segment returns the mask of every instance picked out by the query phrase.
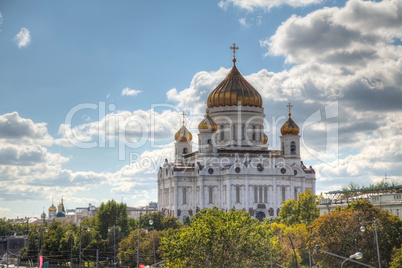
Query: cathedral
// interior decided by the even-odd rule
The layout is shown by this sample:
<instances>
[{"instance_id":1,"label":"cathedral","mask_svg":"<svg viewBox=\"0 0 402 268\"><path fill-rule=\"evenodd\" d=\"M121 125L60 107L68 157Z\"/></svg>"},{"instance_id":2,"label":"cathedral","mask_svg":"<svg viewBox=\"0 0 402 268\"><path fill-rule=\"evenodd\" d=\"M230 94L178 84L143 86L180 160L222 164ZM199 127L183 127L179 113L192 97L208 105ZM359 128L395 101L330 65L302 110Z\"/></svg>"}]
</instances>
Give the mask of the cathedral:
<instances>
[{"instance_id":1,"label":"cathedral","mask_svg":"<svg viewBox=\"0 0 402 268\"><path fill-rule=\"evenodd\" d=\"M198 151L193 151L192 144L192 135L186 127L183 118L183 124L175 135L175 159L170 163L166 158L163 165L158 172L158 207L164 216L175 216L182 222L186 216L190 217L202 209L215 207L225 210L235 209L240 210L245 209L251 216L260 220L267 217L274 217L278 216L282 203L289 199L297 199L299 193L309 190L315 195L315 170L311 167L306 167L300 159L300 144L299 127L291 118L291 104L287 105L289 109L288 119L280 129L281 150L271 150L268 146L268 138L264 131L263 121L265 117L261 95L241 74L236 67L236 61L235 52L238 48L233 44L233 66L225 79L208 95L206 113L204 119L198 124Z\"/></svg>"}]
</instances>

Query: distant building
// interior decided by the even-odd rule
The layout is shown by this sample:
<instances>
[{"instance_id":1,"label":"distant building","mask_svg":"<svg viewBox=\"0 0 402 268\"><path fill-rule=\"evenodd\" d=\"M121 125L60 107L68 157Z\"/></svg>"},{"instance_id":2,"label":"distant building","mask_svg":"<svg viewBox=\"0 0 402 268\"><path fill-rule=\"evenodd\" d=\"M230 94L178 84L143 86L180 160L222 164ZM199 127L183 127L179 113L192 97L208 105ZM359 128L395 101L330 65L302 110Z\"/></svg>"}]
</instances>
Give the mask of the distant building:
<instances>
[{"instance_id":1,"label":"distant building","mask_svg":"<svg viewBox=\"0 0 402 268\"><path fill-rule=\"evenodd\" d=\"M158 212L158 204L155 202L151 201L147 206L139 207L127 207L127 211L129 219L130 218L139 219L140 215L142 216L146 214Z\"/></svg>"},{"instance_id":2,"label":"distant building","mask_svg":"<svg viewBox=\"0 0 402 268\"><path fill-rule=\"evenodd\" d=\"M364 188L352 190L341 190L333 191L326 193L326 198L322 199L318 207L320 210L320 215L332 211L337 207L345 207L349 204L355 201L365 199L372 203L374 205L381 208L381 209L386 210L391 214L395 215L402 220L402 185L394 185L396 186L391 186L375 188Z\"/></svg>"},{"instance_id":3,"label":"distant building","mask_svg":"<svg viewBox=\"0 0 402 268\"><path fill-rule=\"evenodd\" d=\"M78 207L74 209L65 209L64 206L63 199L61 199L57 210L53 203L49 208L49 218L46 220L55 220L67 222L72 222L79 225L84 218L91 218L95 216L98 212L98 208L90 203L85 207ZM156 212L158 211L158 203L151 201L147 206L137 207L127 207L128 217L138 219L140 214L144 215L145 214ZM46 214L42 212L41 218L42 224L46 218Z\"/></svg>"}]
</instances>

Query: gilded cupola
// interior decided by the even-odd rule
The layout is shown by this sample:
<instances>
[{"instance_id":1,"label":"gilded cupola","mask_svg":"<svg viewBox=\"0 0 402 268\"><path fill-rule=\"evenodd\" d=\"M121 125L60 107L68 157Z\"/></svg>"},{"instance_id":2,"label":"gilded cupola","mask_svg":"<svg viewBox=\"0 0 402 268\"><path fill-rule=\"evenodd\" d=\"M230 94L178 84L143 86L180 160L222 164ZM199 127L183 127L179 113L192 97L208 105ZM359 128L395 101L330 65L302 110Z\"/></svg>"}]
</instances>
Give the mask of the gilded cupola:
<instances>
[{"instance_id":1,"label":"gilded cupola","mask_svg":"<svg viewBox=\"0 0 402 268\"><path fill-rule=\"evenodd\" d=\"M235 64L236 60L235 56L235 52L237 48L234 43L232 48L233 50L233 66L231 70L224 80L210 93L207 102L207 107L210 108L224 106L247 106L262 107L262 100L261 96L256 89L254 89L252 85L248 83L238 70Z\"/></svg>"},{"instance_id":2,"label":"gilded cupola","mask_svg":"<svg viewBox=\"0 0 402 268\"><path fill-rule=\"evenodd\" d=\"M214 121L209 115L208 113L208 109L207 108L207 112L204 118L200 123L198 126L198 129L200 133L212 133L217 131L218 127L216 123Z\"/></svg>"},{"instance_id":3,"label":"gilded cupola","mask_svg":"<svg viewBox=\"0 0 402 268\"><path fill-rule=\"evenodd\" d=\"M290 103L286 106L289 108L289 117L288 119L281 128L280 130L282 135L298 135L300 130L298 125L291 119L291 114L290 110L292 106L293 107Z\"/></svg>"},{"instance_id":4,"label":"gilded cupola","mask_svg":"<svg viewBox=\"0 0 402 268\"><path fill-rule=\"evenodd\" d=\"M57 212L57 208L55 207L53 203L52 204L49 208L48 210L50 215L50 213L54 213Z\"/></svg>"},{"instance_id":5,"label":"gilded cupola","mask_svg":"<svg viewBox=\"0 0 402 268\"><path fill-rule=\"evenodd\" d=\"M182 127L176 132L175 137L176 142L191 142L192 138L192 135L189 130L185 127L184 122L185 122L184 119L185 114L183 111L182 116L183 114L183 119L182 123L183 123Z\"/></svg>"},{"instance_id":6,"label":"gilded cupola","mask_svg":"<svg viewBox=\"0 0 402 268\"><path fill-rule=\"evenodd\" d=\"M263 137L263 144L267 144L268 142L268 137L264 132Z\"/></svg>"}]
</instances>

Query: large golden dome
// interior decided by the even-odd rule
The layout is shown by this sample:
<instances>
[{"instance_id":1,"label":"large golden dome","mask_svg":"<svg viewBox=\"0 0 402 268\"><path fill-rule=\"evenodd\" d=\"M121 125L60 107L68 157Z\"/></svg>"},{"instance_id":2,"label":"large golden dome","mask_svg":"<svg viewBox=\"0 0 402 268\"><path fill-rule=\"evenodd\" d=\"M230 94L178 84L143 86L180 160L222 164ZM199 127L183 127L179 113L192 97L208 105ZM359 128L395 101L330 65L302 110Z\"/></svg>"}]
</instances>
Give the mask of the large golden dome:
<instances>
[{"instance_id":1,"label":"large golden dome","mask_svg":"<svg viewBox=\"0 0 402 268\"><path fill-rule=\"evenodd\" d=\"M203 120L202 120L198 126L198 129L200 133L204 133L208 132L212 133L217 131L218 127L212 118L207 114L206 115Z\"/></svg>"},{"instance_id":2,"label":"large golden dome","mask_svg":"<svg viewBox=\"0 0 402 268\"><path fill-rule=\"evenodd\" d=\"M188 129L183 125L178 131L175 135L175 140L178 142L191 142L192 138L192 135Z\"/></svg>"},{"instance_id":3,"label":"large golden dome","mask_svg":"<svg viewBox=\"0 0 402 268\"><path fill-rule=\"evenodd\" d=\"M262 107L262 100L261 96L256 89L247 82L238 70L235 65L235 59L233 59L234 64L231 70L224 80L210 93L207 102L207 107L209 108L223 106L231 106L235 105L248 106Z\"/></svg>"}]
</instances>

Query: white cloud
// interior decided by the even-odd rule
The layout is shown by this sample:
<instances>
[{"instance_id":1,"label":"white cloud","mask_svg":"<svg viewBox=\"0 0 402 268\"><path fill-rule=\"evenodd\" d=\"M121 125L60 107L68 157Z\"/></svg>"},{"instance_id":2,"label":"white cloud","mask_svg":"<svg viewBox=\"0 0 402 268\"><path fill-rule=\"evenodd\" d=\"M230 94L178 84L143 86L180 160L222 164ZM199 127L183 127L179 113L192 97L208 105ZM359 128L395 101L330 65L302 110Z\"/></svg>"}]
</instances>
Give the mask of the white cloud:
<instances>
[{"instance_id":1,"label":"white cloud","mask_svg":"<svg viewBox=\"0 0 402 268\"><path fill-rule=\"evenodd\" d=\"M21 118L17 112L13 112L1 115L0 116L0 142L4 143L23 144L37 144L44 145L48 146L52 144L53 138L48 134L47 127L47 123L35 123L30 119Z\"/></svg>"},{"instance_id":2,"label":"white cloud","mask_svg":"<svg viewBox=\"0 0 402 268\"><path fill-rule=\"evenodd\" d=\"M141 91L142 90L137 90L131 89L127 87L123 89L121 95L124 96L137 96Z\"/></svg>"},{"instance_id":3,"label":"white cloud","mask_svg":"<svg viewBox=\"0 0 402 268\"><path fill-rule=\"evenodd\" d=\"M261 45L268 47L270 55L285 55L287 62L293 63L320 62L347 66L365 66L370 61L386 56L392 59L396 58L402 51L401 47L392 45L394 39L402 39L402 26L400 22L402 6L402 2L395 0L376 2L356 0L351 0L343 8L326 8L315 11L303 17L294 15L284 22L282 24L271 38L261 41Z\"/></svg>"},{"instance_id":4,"label":"white cloud","mask_svg":"<svg viewBox=\"0 0 402 268\"><path fill-rule=\"evenodd\" d=\"M0 27L3 23L3 17L0 11ZM1 28L0 31L2 31Z\"/></svg>"},{"instance_id":5,"label":"white cloud","mask_svg":"<svg viewBox=\"0 0 402 268\"><path fill-rule=\"evenodd\" d=\"M288 5L294 7L301 7L320 3L324 0L268 0L270 1L264 0L221 0L218 5L223 9L227 9L228 6L232 5L239 8L245 9L248 11L252 11L255 9L262 9L268 11L274 7L278 7L284 5Z\"/></svg>"},{"instance_id":6,"label":"white cloud","mask_svg":"<svg viewBox=\"0 0 402 268\"><path fill-rule=\"evenodd\" d=\"M174 134L180 127L181 120L180 115L181 110L172 105L162 104L156 108L161 109L160 113L151 109L147 111L141 110L137 110L133 112L125 111L119 111L108 114L101 120L75 126L71 126L71 124L62 124L59 129L60 139L55 140L56 144L68 147L73 146L81 148L88 148L101 147L105 141L116 141L125 143L129 146L141 146L150 141L165 141L170 142Z\"/></svg>"},{"instance_id":7,"label":"white cloud","mask_svg":"<svg viewBox=\"0 0 402 268\"><path fill-rule=\"evenodd\" d=\"M247 25L246 18L241 18L240 17L239 22L241 25L246 26Z\"/></svg>"},{"instance_id":8,"label":"white cloud","mask_svg":"<svg viewBox=\"0 0 402 268\"><path fill-rule=\"evenodd\" d=\"M29 31L28 29L23 27L24 28L21 28L20 32L15 36L14 40L16 41L19 48L25 47L30 44L31 40L31 36Z\"/></svg>"}]
</instances>

